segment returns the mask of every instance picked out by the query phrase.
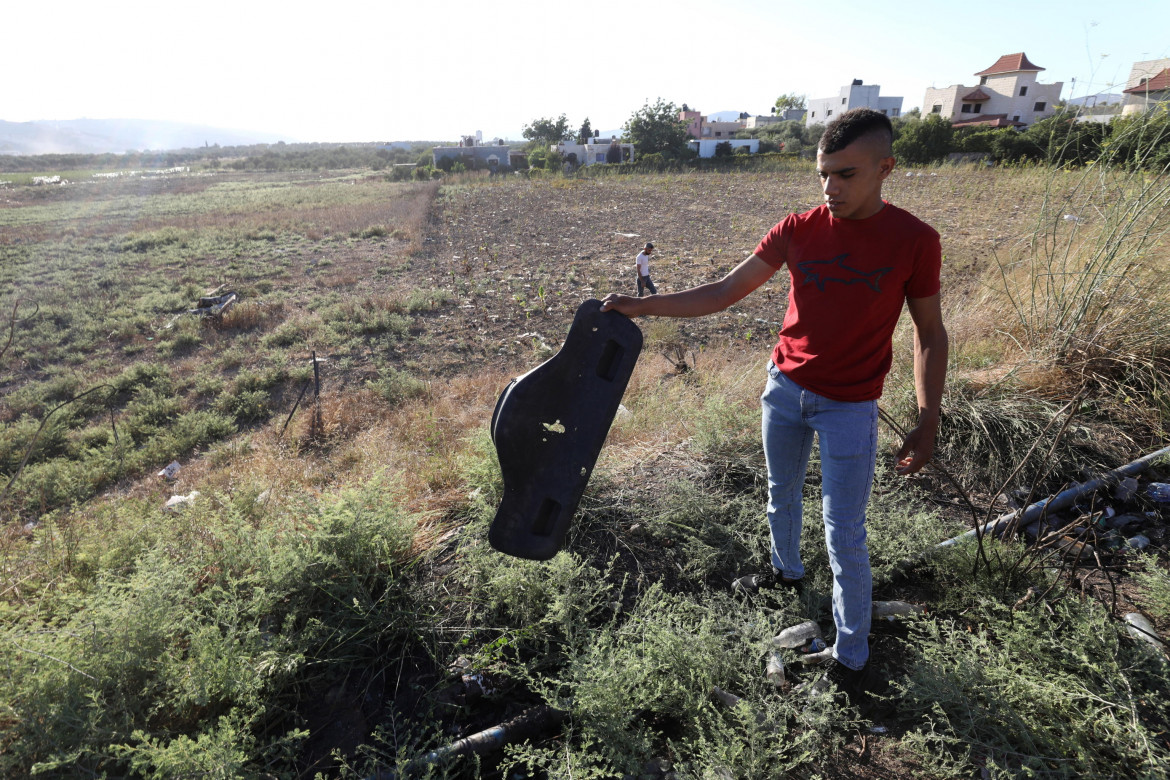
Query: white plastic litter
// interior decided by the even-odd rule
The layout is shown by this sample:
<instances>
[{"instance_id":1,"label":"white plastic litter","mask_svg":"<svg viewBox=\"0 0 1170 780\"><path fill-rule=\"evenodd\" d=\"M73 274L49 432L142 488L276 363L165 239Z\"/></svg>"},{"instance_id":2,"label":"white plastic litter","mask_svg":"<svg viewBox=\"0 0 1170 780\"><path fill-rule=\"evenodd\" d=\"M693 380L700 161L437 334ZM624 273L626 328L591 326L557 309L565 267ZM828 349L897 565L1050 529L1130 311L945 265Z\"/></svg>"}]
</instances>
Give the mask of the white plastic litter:
<instances>
[{"instance_id":1,"label":"white plastic litter","mask_svg":"<svg viewBox=\"0 0 1170 780\"><path fill-rule=\"evenodd\" d=\"M173 511L180 511L188 504L193 502L200 495L199 491L193 491L187 495L174 495L164 504L164 510Z\"/></svg>"},{"instance_id":2,"label":"white plastic litter","mask_svg":"<svg viewBox=\"0 0 1170 780\"><path fill-rule=\"evenodd\" d=\"M769 682L778 687L782 686L785 682L785 670L783 662L778 652L771 652L767 660L765 675Z\"/></svg>"},{"instance_id":3,"label":"white plastic litter","mask_svg":"<svg viewBox=\"0 0 1170 780\"><path fill-rule=\"evenodd\" d=\"M781 648L797 648L804 644L811 639L822 636L821 629L815 621L807 621L785 629L772 639L774 646Z\"/></svg>"},{"instance_id":4,"label":"white plastic litter","mask_svg":"<svg viewBox=\"0 0 1170 780\"><path fill-rule=\"evenodd\" d=\"M1133 612L1124 615L1124 619L1128 626L1129 633L1135 638L1149 643L1159 650L1163 650L1166 646L1158 635L1151 622L1141 613Z\"/></svg>"}]
</instances>

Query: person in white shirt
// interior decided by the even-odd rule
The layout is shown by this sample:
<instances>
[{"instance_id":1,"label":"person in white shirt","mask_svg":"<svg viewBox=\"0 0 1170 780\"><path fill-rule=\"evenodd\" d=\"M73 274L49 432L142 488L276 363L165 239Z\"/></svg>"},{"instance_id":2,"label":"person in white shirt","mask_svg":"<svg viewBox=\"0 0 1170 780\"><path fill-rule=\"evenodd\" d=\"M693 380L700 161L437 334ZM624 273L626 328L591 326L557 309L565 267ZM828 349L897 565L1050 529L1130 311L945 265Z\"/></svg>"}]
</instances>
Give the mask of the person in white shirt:
<instances>
[{"instance_id":1,"label":"person in white shirt","mask_svg":"<svg viewBox=\"0 0 1170 780\"><path fill-rule=\"evenodd\" d=\"M654 246L651 242L647 242L642 251L637 255L636 262L636 270L638 278L637 283L637 297L642 297L644 290L648 289L651 295L657 294L657 290L649 274L649 256L653 252Z\"/></svg>"}]
</instances>

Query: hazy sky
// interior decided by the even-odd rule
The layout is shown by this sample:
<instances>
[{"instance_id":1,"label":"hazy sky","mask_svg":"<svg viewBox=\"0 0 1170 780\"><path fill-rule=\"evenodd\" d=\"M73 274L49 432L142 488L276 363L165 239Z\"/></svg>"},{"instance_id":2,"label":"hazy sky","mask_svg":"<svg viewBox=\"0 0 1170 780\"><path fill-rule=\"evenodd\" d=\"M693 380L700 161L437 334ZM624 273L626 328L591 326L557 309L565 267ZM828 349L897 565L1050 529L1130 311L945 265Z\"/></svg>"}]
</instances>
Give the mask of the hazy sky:
<instances>
[{"instance_id":1,"label":"hazy sky","mask_svg":"<svg viewBox=\"0 0 1170 780\"><path fill-rule=\"evenodd\" d=\"M510 3L496 2L373 3L338 0L308 4L213 0L196 3L52 1L8 3L0 18L6 31L0 59L0 119L11 121L88 118L160 119L276 133L302 141L443 140L481 130L485 137L519 138L522 127L536 118L566 115L575 128L587 116L596 130L618 129L643 103L661 98L709 113L728 110L766 114L780 92L829 97L854 78L881 85L883 95L903 96L904 111L921 105L925 87L978 83L972 74L991 65L1002 54L1024 51L1041 68L1040 82L1064 81L1064 98L1111 90L1126 79L1133 61L1170 57L1170 2L1155 0L1036 2L1028 0L987 0L968 4L906 0L813 2L743 0Z\"/></svg>"}]
</instances>

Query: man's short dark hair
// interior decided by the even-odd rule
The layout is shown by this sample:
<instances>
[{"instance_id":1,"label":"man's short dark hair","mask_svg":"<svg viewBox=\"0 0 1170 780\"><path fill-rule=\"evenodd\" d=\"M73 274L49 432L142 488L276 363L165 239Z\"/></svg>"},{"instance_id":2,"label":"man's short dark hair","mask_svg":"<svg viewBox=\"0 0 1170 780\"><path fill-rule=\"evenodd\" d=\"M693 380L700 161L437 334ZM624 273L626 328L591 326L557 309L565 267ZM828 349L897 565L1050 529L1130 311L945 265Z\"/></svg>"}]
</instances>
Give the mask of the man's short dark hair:
<instances>
[{"instance_id":1,"label":"man's short dark hair","mask_svg":"<svg viewBox=\"0 0 1170 780\"><path fill-rule=\"evenodd\" d=\"M882 157L890 156L893 138L892 124L888 116L872 108L856 108L846 111L827 125L819 141L818 150L825 154L831 154L842 150L859 139L872 137L874 141L882 144Z\"/></svg>"},{"instance_id":2,"label":"man's short dark hair","mask_svg":"<svg viewBox=\"0 0 1170 780\"><path fill-rule=\"evenodd\" d=\"M644 245L644 250L651 250L655 247L652 243L648 242Z\"/></svg>"}]
</instances>

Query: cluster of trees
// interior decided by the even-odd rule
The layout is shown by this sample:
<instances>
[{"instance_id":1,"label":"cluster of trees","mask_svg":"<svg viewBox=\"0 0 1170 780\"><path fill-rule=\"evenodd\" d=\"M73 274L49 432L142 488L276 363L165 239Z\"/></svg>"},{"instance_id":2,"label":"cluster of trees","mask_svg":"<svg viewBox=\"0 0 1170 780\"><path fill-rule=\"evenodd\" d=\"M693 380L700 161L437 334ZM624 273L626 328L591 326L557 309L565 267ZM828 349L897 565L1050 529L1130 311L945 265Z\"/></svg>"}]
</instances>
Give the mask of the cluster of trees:
<instances>
[{"instance_id":1,"label":"cluster of trees","mask_svg":"<svg viewBox=\"0 0 1170 780\"><path fill-rule=\"evenodd\" d=\"M1170 111L1163 107L1150 112L1116 117L1109 122L1077 121L1077 112L1063 110L1020 131L1013 128L955 127L940 116L931 114L923 118L913 112L895 121L894 154L900 161L911 164L927 164L941 161L953 153L975 153L1001 163L1029 162L1082 165L1100 161L1126 166L1160 170L1170 164Z\"/></svg>"},{"instance_id":2,"label":"cluster of trees","mask_svg":"<svg viewBox=\"0 0 1170 780\"><path fill-rule=\"evenodd\" d=\"M679 119L680 112L689 110L687 104L677 105L659 98L652 103L648 101L631 115L623 127L623 140L633 144L637 151L637 159L652 167L656 164L669 165L694 159L697 155L687 144L691 139L685 122ZM598 133L593 131L587 117L575 134L566 116L562 114L559 118L539 118L524 127L523 136L528 142L529 163L536 168L558 168L565 162L554 152L549 151L550 146L574 140L578 143L586 143L591 136L596 142ZM761 153L776 152L798 153L816 144L820 130L806 128L800 121L784 121L736 134L741 138L759 138ZM776 102L777 109L803 107L805 100L804 95L780 95ZM719 144L716 149L716 157L732 156L731 144ZM608 162L622 161L616 157Z\"/></svg>"}]
</instances>

